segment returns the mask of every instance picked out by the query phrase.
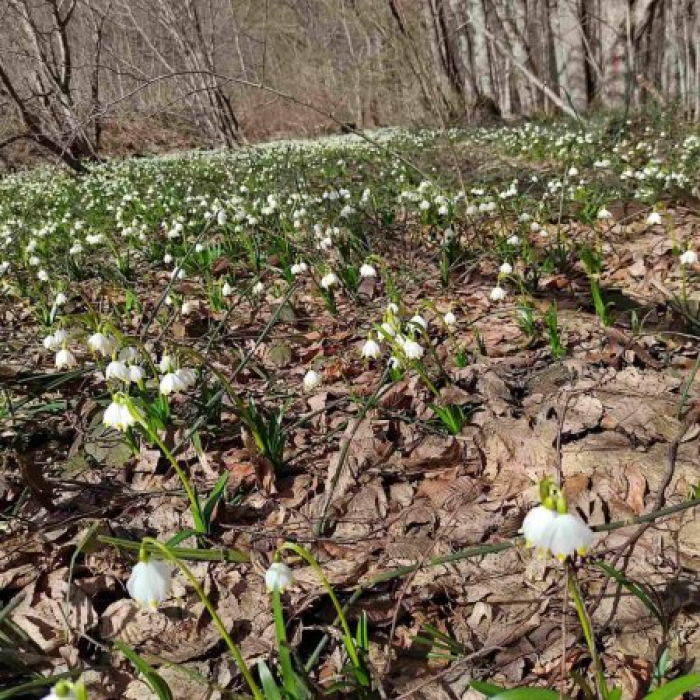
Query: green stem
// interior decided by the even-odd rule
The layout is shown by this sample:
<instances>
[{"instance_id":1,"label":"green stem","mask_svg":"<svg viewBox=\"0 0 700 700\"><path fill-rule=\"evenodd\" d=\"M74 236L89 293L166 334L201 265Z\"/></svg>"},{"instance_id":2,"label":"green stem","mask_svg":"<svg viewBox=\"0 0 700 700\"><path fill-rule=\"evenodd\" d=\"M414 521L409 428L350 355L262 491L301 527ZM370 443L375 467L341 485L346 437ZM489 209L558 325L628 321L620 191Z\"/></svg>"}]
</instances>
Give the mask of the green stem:
<instances>
[{"instance_id":1,"label":"green stem","mask_svg":"<svg viewBox=\"0 0 700 700\"><path fill-rule=\"evenodd\" d=\"M204 533L206 528L204 522L199 501L184 471L179 465L176 459L158 435L156 431L152 429L148 423L141 418L139 421L150 437L158 446L176 471L190 502L191 511L195 522L195 526L198 531Z\"/></svg>"},{"instance_id":2,"label":"green stem","mask_svg":"<svg viewBox=\"0 0 700 700\"><path fill-rule=\"evenodd\" d=\"M595 643L591 621L583 601L575 569L569 564L568 571L569 575L568 578L569 590L581 624L583 633L589 650L594 667L599 691L603 698L607 700L609 693Z\"/></svg>"},{"instance_id":3,"label":"green stem","mask_svg":"<svg viewBox=\"0 0 700 700\"><path fill-rule=\"evenodd\" d=\"M249 563L250 559L248 555L233 549L223 550L201 549L196 549L176 547L169 547L174 555L181 559L195 561L213 561L233 563ZM107 536L98 535L97 540L101 543L132 551L138 551L142 548L142 543L136 541ZM154 550L153 547L146 545L146 551L153 554Z\"/></svg>"},{"instance_id":4,"label":"green stem","mask_svg":"<svg viewBox=\"0 0 700 700\"><path fill-rule=\"evenodd\" d=\"M256 700L265 700L263 696L251 674L238 648L226 629L215 608L202 589L190 569L166 546L154 539L148 537L143 539L143 543L158 550L163 557L178 567L186 577L211 616L214 624L222 638L228 647L240 671L247 683Z\"/></svg>"},{"instance_id":5,"label":"green stem","mask_svg":"<svg viewBox=\"0 0 700 700\"><path fill-rule=\"evenodd\" d=\"M337 617L343 629L344 634L346 638L346 648L353 664L357 668L361 667L360 660L356 650L351 632L345 615L342 607L339 602L322 569L315 559L306 549L294 543L286 542L280 546L280 550L290 550L294 552L304 559L312 568L319 578L330 597L337 614Z\"/></svg>"}]
</instances>

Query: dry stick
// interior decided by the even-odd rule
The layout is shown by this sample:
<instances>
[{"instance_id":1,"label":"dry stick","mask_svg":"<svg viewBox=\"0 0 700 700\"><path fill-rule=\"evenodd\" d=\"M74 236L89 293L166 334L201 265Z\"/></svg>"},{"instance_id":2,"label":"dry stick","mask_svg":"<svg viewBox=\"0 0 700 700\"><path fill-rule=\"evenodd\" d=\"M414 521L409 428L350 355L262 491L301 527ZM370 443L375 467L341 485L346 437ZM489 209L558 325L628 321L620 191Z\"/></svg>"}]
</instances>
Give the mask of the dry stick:
<instances>
[{"instance_id":1,"label":"dry stick","mask_svg":"<svg viewBox=\"0 0 700 700\"><path fill-rule=\"evenodd\" d=\"M327 513L329 507L344 467L349 451L350 446L360 426L364 420L368 412L374 405L384 385L384 383L389 373L388 366L383 373L373 394L370 398L364 405L358 414L355 424L346 439L341 450L337 468L329 488L325 495L321 508L320 517L315 529L315 534L318 536L322 535L325 526Z\"/></svg>"},{"instance_id":2,"label":"dry stick","mask_svg":"<svg viewBox=\"0 0 700 700\"><path fill-rule=\"evenodd\" d=\"M387 642L386 647L386 661L381 675L386 676L390 673L392 660L391 651L391 647L397 626L399 613L405 596L411 583L417 574L419 569L415 569L406 579L402 585L394 610ZM451 527L455 517L465 500L466 496L463 496L457 503L452 512L445 525L445 530ZM419 567L423 565L429 558L432 552L439 542L439 537L435 538L419 562Z\"/></svg>"},{"instance_id":3,"label":"dry stick","mask_svg":"<svg viewBox=\"0 0 700 700\"><path fill-rule=\"evenodd\" d=\"M395 700L404 700L411 697L423 689L431 685L454 672L461 666L465 665L471 661L495 651L503 650L505 647L497 646L486 647L465 657L434 676L432 676L410 690L397 696Z\"/></svg>"}]
</instances>

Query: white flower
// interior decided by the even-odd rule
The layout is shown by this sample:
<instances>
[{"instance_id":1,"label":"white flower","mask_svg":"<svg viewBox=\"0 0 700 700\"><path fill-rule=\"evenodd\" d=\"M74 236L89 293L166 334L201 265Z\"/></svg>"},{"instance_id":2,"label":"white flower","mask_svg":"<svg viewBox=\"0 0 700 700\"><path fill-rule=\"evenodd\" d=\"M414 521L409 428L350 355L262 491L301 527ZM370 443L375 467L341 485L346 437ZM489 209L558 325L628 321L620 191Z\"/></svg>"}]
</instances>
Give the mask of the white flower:
<instances>
[{"instance_id":1,"label":"white flower","mask_svg":"<svg viewBox=\"0 0 700 700\"><path fill-rule=\"evenodd\" d=\"M110 356L114 352L115 346L115 340L111 337L100 332L96 332L88 338L87 345L93 352L101 354L104 357Z\"/></svg>"},{"instance_id":2,"label":"white flower","mask_svg":"<svg viewBox=\"0 0 700 700\"><path fill-rule=\"evenodd\" d=\"M443 316L443 320L446 325L449 326L455 325L457 320L455 315L453 312L449 311Z\"/></svg>"},{"instance_id":3,"label":"white flower","mask_svg":"<svg viewBox=\"0 0 700 700\"><path fill-rule=\"evenodd\" d=\"M303 379L303 388L306 393L312 391L322 384L322 376L314 370L309 370L305 375Z\"/></svg>"},{"instance_id":4,"label":"white flower","mask_svg":"<svg viewBox=\"0 0 700 700\"><path fill-rule=\"evenodd\" d=\"M225 282L221 290L222 296L226 297L230 296L233 292L234 291L232 286L227 282Z\"/></svg>"},{"instance_id":5,"label":"white flower","mask_svg":"<svg viewBox=\"0 0 700 700\"><path fill-rule=\"evenodd\" d=\"M128 376L130 382L137 383L143 381L145 374L143 368L138 365L130 365L128 368Z\"/></svg>"},{"instance_id":6,"label":"white flower","mask_svg":"<svg viewBox=\"0 0 700 700\"><path fill-rule=\"evenodd\" d=\"M57 307L61 306L67 302L67 297L64 293L60 292L56 295L54 302L54 305Z\"/></svg>"},{"instance_id":7,"label":"white flower","mask_svg":"<svg viewBox=\"0 0 700 700\"><path fill-rule=\"evenodd\" d=\"M261 294L264 289L264 284L260 281L258 281L252 288L252 294L257 295Z\"/></svg>"},{"instance_id":8,"label":"white flower","mask_svg":"<svg viewBox=\"0 0 700 700\"><path fill-rule=\"evenodd\" d=\"M412 340L408 339L403 343L403 351L408 359L420 359L424 354L424 350L422 346L418 343Z\"/></svg>"},{"instance_id":9,"label":"white flower","mask_svg":"<svg viewBox=\"0 0 700 700\"><path fill-rule=\"evenodd\" d=\"M177 393L186 390L187 386L178 375L176 372L169 372L160 378L159 389L160 393L167 396L172 393Z\"/></svg>"},{"instance_id":10,"label":"white flower","mask_svg":"<svg viewBox=\"0 0 700 700\"><path fill-rule=\"evenodd\" d=\"M190 315L194 307L194 303L190 301L186 301L182 303L181 310L180 310L182 315L185 316Z\"/></svg>"},{"instance_id":11,"label":"white flower","mask_svg":"<svg viewBox=\"0 0 700 700\"><path fill-rule=\"evenodd\" d=\"M490 294L490 299L495 302L499 302L505 299L508 293L500 286L495 286L497 287L493 288Z\"/></svg>"},{"instance_id":12,"label":"white flower","mask_svg":"<svg viewBox=\"0 0 700 700\"><path fill-rule=\"evenodd\" d=\"M52 351L57 351L60 347L61 343L57 341L56 336L53 334L46 336L43 340L43 345L45 349Z\"/></svg>"},{"instance_id":13,"label":"white flower","mask_svg":"<svg viewBox=\"0 0 700 700\"><path fill-rule=\"evenodd\" d=\"M513 246L517 245L520 243L520 239L518 235L514 234L507 239L507 244Z\"/></svg>"},{"instance_id":14,"label":"white flower","mask_svg":"<svg viewBox=\"0 0 700 700\"><path fill-rule=\"evenodd\" d=\"M138 562L133 569L126 585L127 591L132 598L145 607L156 609L169 595L172 585L172 569L165 561L151 559L145 562Z\"/></svg>"},{"instance_id":15,"label":"white flower","mask_svg":"<svg viewBox=\"0 0 700 700\"><path fill-rule=\"evenodd\" d=\"M335 273L331 272L322 277L320 284L325 290L330 288L338 283L338 278Z\"/></svg>"},{"instance_id":16,"label":"white flower","mask_svg":"<svg viewBox=\"0 0 700 700\"><path fill-rule=\"evenodd\" d=\"M369 278L377 276L377 270L371 265L366 263L361 266L360 270L360 274L362 278Z\"/></svg>"},{"instance_id":17,"label":"white flower","mask_svg":"<svg viewBox=\"0 0 700 700\"><path fill-rule=\"evenodd\" d=\"M112 360L107 366L105 373L106 379L117 379L125 382L129 382L129 371L125 363L120 360Z\"/></svg>"},{"instance_id":18,"label":"white flower","mask_svg":"<svg viewBox=\"0 0 700 700\"><path fill-rule=\"evenodd\" d=\"M542 546L561 561L575 553L582 555L586 553L593 539L593 531L577 516L570 513L555 514L555 518L544 529L542 536Z\"/></svg>"},{"instance_id":19,"label":"white flower","mask_svg":"<svg viewBox=\"0 0 700 700\"><path fill-rule=\"evenodd\" d=\"M278 589L280 593L284 593L287 589L294 585L294 579L292 571L289 566L281 562L273 562L265 574L265 580L267 591L272 592Z\"/></svg>"},{"instance_id":20,"label":"white flower","mask_svg":"<svg viewBox=\"0 0 700 700\"><path fill-rule=\"evenodd\" d=\"M167 253L164 255L163 262L165 264L171 264L173 260L173 256L171 254Z\"/></svg>"},{"instance_id":21,"label":"white flower","mask_svg":"<svg viewBox=\"0 0 700 700\"><path fill-rule=\"evenodd\" d=\"M183 383L185 390L196 384L197 378L196 373L193 369L189 368L182 368L175 371L176 377Z\"/></svg>"},{"instance_id":22,"label":"white flower","mask_svg":"<svg viewBox=\"0 0 700 700\"><path fill-rule=\"evenodd\" d=\"M569 170L568 173L569 176L573 177L578 175L579 174L579 170L575 167L572 166Z\"/></svg>"},{"instance_id":23,"label":"white flower","mask_svg":"<svg viewBox=\"0 0 700 700\"><path fill-rule=\"evenodd\" d=\"M158 365L159 370L164 373L171 371L174 367L173 360L171 356L167 354L163 354L160 361Z\"/></svg>"},{"instance_id":24,"label":"white flower","mask_svg":"<svg viewBox=\"0 0 700 700\"><path fill-rule=\"evenodd\" d=\"M379 344L373 338L368 338L364 344L361 351L362 357L369 359L376 359L381 356L381 348Z\"/></svg>"},{"instance_id":25,"label":"white flower","mask_svg":"<svg viewBox=\"0 0 700 700\"><path fill-rule=\"evenodd\" d=\"M37 278L41 281L45 282L49 280L49 276L46 270L41 269L37 274Z\"/></svg>"},{"instance_id":26,"label":"white flower","mask_svg":"<svg viewBox=\"0 0 700 700\"><path fill-rule=\"evenodd\" d=\"M114 428L118 430L123 431L132 426L136 423L136 419L128 407L124 404L113 400L104 412L103 419L103 424L108 427Z\"/></svg>"},{"instance_id":27,"label":"white flower","mask_svg":"<svg viewBox=\"0 0 700 700\"><path fill-rule=\"evenodd\" d=\"M137 361L139 353L137 348L132 346L124 346L119 352L118 359L128 363L133 363Z\"/></svg>"},{"instance_id":28,"label":"white flower","mask_svg":"<svg viewBox=\"0 0 700 700\"><path fill-rule=\"evenodd\" d=\"M540 548L544 547L544 535L547 528L557 516L556 512L542 504L529 511L523 522L521 531L525 539L526 546L534 546Z\"/></svg>"},{"instance_id":29,"label":"white flower","mask_svg":"<svg viewBox=\"0 0 700 700\"><path fill-rule=\"evenodd\" d=\"M687 266L696 264L698 261L698 256L696 252L689 249L684 252L680 257L680 261L681 265Z\"/></svg>"},{"instance_id":30,"label":"white flower","mask_svg":"<svg viewBox=\"0 0 700 700\"><path fill-rule=\"evenodd\" d=\"M224 226L227 222L228 218L226 212L223 210L219 210L217 214L217 222L219 226Z\"/></svg>"},{"instance_id":31,"label":"white flower","mask_svg":"<svg viewBox=\"0 0 700 700\"><path fill-rule=\"evenodd\" d=\"M505 262L500 266L499 271L501 275L510 275L513 271L512 265L507 262Z\"/></svg>"},{"instance_id":32,"label":"white flower","mask_svg":"<svg viewBox=\"0 0 700 700\"><path fill-rule=\"evenodd\" d=\"M420 315L416 314L409 321L409 323L417 325L424 329L427 329L427 323L425 319Z\"/></svg>"},{"instance_id":33,"label":"white flower","mask_svg":"<svg viewBox=\"0 0 700 700\"><path fill-rule=\"evenodd\" d=\"M66 368L71 369L77 365L77 361L75 357L71 351L67 348L63 348L57 352L55 359L55 365L57 369L61 369Z\"/></svg>"},{"instance_id":34,"label":"white flower","mask_svg":"<svg viewBox=\"0 0 700 700\"><path fill-rule=\"evenodd\" d=\"M600 220L609 220L613 218L613 216L611 212L605 208L601 208L598 212L596 217Z\"/></svg>"},{"instance_id":35,"label":"white flower","mask_svg":"<svg viewBox=\"0 0 700 700\"><path fill-rule=\"evenodd\" d=\"M662 219L660 213L653 211L647 216L646 223L649 225L658 225L662 223Z\"/></svg>"},{"instance_id":36,"label":"white flower","mask_svg":"<svg viewBox=\"0 0 700 700\"><path fill-rule=\"evenodd\" d=\"M392 337L396 336L396 329L395 324L389 321L386 321L381 324L381 328L387 336Z\"/></svg>"}]
</instances>

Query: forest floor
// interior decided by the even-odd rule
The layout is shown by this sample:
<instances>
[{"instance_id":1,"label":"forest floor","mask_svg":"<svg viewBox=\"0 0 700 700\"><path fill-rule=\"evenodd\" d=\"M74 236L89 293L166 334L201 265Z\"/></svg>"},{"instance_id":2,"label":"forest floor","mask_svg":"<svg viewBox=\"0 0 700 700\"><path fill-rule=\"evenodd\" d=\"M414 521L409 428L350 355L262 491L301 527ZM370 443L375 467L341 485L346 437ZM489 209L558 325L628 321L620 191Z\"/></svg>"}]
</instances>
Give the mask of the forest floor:
<instances>
[{"instance_id":1,"label":"forest floor","mask_svg":"<svg viewBox=\"0 0 700 700\"><path fill-rule=\"evenodd\" d=\"M567 584L575 575L589 610L602 673L630 699L691 670L700 656L700 515L699 264L688 252L700 251L700 138L681 124L671 140L659 126L640 121L628 133L563 124L465 132L379 133L377 146L351 137L253 148L237 154L197 154L107 163L80 180L44 169L0 181L0 327L0 685L4 697L40 697L40 685L60 673L82 673L92 698L228 698L248 691L207 609L182 571L157 611L142 607L124 589L144 535L175 544L252 669L262 659L277 673L279 654L271 596L265 592L265 573L283 542L299 543L312 553L346 609L351 628L367 619L366 659L373 689L357 689L328 594L313 567L290 551L281 552L296 581L281 597L294 664L313 697L337 684L336 697L478 698L472 679L504 686L537 686L576 695L595 670ZM538 501L538 481L548 476L562 485L570 507L597 531L591 552L564 565L525 547L518 533L525 515ZM126 396L154 428L161 444L137 424L125 433L103 424L105 408ZM164 395L157 365L165 353L197 374L191 385ZM164 445L202 498L222 486L200 528ZM141 383L104 377L109 360L144 369ZM136 673L123 644L149 664L170 690ZM97 331L114 340L107 358L85 343ZM378 359L361 356L369 332L382 348ZM421 345L422 358L406 355L406 338Z\"/></svg>"}]
</instances>

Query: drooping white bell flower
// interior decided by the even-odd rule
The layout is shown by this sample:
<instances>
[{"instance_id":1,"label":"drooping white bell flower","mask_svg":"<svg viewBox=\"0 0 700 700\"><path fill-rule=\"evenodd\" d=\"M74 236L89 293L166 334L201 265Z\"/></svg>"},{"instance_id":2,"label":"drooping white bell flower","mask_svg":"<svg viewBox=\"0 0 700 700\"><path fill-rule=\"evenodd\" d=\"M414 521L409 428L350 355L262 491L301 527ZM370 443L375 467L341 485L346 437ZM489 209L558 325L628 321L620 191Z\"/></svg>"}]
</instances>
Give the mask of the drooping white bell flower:
<instances>
[{"instance_id":1,"label":"drooping white bell flower","mask_svg":"<svg viewBox=\"0 0 700 700\"><path fill-rule=\"evenodd\" d=\"M69 339L69 332L63 329L57 329L53 335L55 340L58 345L61 345Z\"/></svg>"},{"instance_id":2,"label":"drooping white bell flower","mask_svg":"<svg viewBox=\"0 0 700 700\"><path fill-rule=\"evenodd\" d=\"M173 393L178 393L186 390L187 386L185 384L176 372L169 372L160 378L159 389L160 393L167 396Z\"/></svg>"},{"instance_id":3,"label":"drooping white bell flower","mask_svg":"<svg viewBox=\"0 0 700 700\"><path fill-rule=\"evenodd\" d=\"M142 382L145 376L145 373L142 367L138 365L128 365L128 371L129 381L133 383L137 383Z\"/></svg>"},{"instance_id":4,"label":"drooping white bell flower","mask_svg":"<svg viewBox=\"0 0 700 700\"><path fill-rule=\"evenodd\" d=\"M64 368L71 369L77 366L77 361L73 353L67 348L62 348L57 353L55 359L55 365L57 369L62 369Z\"/></svg>"},{"instance_id":5,"label":"drooping white bell flower","mask_svg":"<svg viewBox=\"0 0 700 700\"><path fill-rule=\"evenodd\" d=\"M259 295L263 292L264 288L264 284L260 281L259 280L252 288L252 292L255 296Z\"/></svg>"},{"instance_id":6,"label":"drooping white bell flower","mask_svg":"<svg viewBox=\"0 0 700 700\"><path fill-rule=\"evenodd\" d=\"M526 542L526 546L532 546L540 548L546 547L544 538L546 530L557 516L554 510L543 505L539 505L529 511L523 522L521 530Z\"/></svg>"},{"instance_id":7,"label":"drooping white bell flower","mask_svg":"<svg viewBox=\"0 0 700 700\"><path fill-rule=\"evenodd\" d=\"M42 339L43 345L46 350L55 351L60 347L60 344L56 342L55 335L51 334Z\"/></svg>"},{"instance_id":8,"label":"drooping white bell flower","mask_svg":"<svg viewBox=\"0 0 700 700\"><path fill-rule=\"evenodd\" d=\"M120 360L112 360L107 366L105 373L106 379L117 379L124 382L129 382L129 371L125 362Z\"/></svg>"},{"instance_id":9,"label":"drooping white bell flower","mask_svg":"<svg viewBox=\"0 0 700 700\"><path fill-rule=\"evenodd\" d=\"M597 218L602 221L611 220L613 217L612 213L604 207L599 210L597 214Z\"/></svg>"},{"instance_id":10,"label":"drooping white bell flower","mask_svg":"<svg viewBox=\"0 0 700 700\"><path fill-rule=\"evenodd\" d=\"M172 567L164 561L151 558L146 561L140 561L134 567L126 585L127 590L130 596L144 607L155 609L169 596L172 586Z\"/></svg>"},{"instance_id":11,"label":"drooping white bell flower","mask_svg":"<svg viewBox=\"0 0 700 700\"><path fill-rule=\"evenodd\" d=\"M129 408L123 403L117 400L113 400L104 412L103 419L103 425L113 428L123 432L136 423L136 419Z\"/></svg>"},{"instance_id":12,"label":"drooping white bell flower","mask_svg":"<svg viewBox=\"0 0 700 700\"><path fill-rule=\"evenodd\" d=\"M307 371L303 379L303 388L306 393L312 391L322 384L322 378L319 373L312 369L312 370Z\"/></svg>"},{"instance_id":13,"label":"drooping white bell flower","mask_svg":"<svg viewBox=\"0 0 700 700\"><path fill-rule=\"evenodd\" d=\"M292 265L291 270L292 275L297 276L305 273L308 269L308 264L304 262L300 262Z\"/></svg>"},{"instance_id":14,"label":"drooping white bell flower","mask_svg":"<svg viewBox=\"0 0 700 700\"><path fill-rule=\"evenodd\" d=\"M233 287L227 282L225 282L221 290L222 296L226 297L230 296L233 292Z\"/></svg>"},{"instance_id":15,"label":"drooping white bell flower","mask_svg":"<svg viewBox=\"0 0 700 700\"><path fill-rule=\"evenodd\" d=\"M544 529L542 536L542 547L549 551L554 556L562 561L575 553L582 555L586 553L593 539L593 532L581 518L571 513L556 514L554 519Z\"/></svg>"},{"instance_id":16,"label":"drooping white bell flower","mask_svg":"<svg viewBox=\"0 0 700 700\"><path fill-rule=\"evenodd\" d=\"M499 273L502 275L510 275L513 271L512 265L508 262L507 261L503 263L502 263L499 269Z\"/></svg>"},{"instance_id":17,"label":"drooping white bell flower","mask_svg":"<svg viewBox=\"0 0 700 700\"><path fill-rule=\"evenodd\" d=\"M174 367L174 365L172 357L166 353L162 355L162 356L160 361L158 365L159 370L164 373L170 372Z\"/></svg>"},{"instance_id":18,"label":"drooping white bell flower","mask_svg":"<svg viewBox=\"0 0 700 700\"><path fill-rule=\"evenodd\" d=\"M138 360L139 352L137 348L132 346L126 346L119 351L118 358L120 360L127 363L134 363Z\"/></svg>"},{"instance_id":19,"label":"drooping white bell flower","mask_svg":"<svg viewBox=\"0 0 700 700\"><path fill-rule=\"evenodd\" d=\"M325 289L329 289L334 286L338 283L338 278L336 274L331 272L322 277L320 282L321 286Z\"/></svg>"},{"instance_id":20,"label":"drooping white bell flower","mask_svg":"<svg viewBox=\"0 0 700 700\"><path fill-rule=\"evenodd\" d=\"M177 377L182 383L185 389L187 389L196 384L197 378L196 373L193 369L189 368L181 368L177 370L176 369L175 373Z\"/></svg>"},{"instance_id":21,"label":"drooping white bell flower","mask_svg":"<svg viewBox=\"0 0 700 700\"><path fill-rule=\"evenodd\" d=\"M228 217L225 211L223 210L219 210L217 214L217 222L219 226L223 226L227 223Z\"/></svg>"},{"instance_id":22,"label":"drooping white bell flower","mask_svg":"<svg viewBox=\"0 0 700 700\"><path fill-rule=\"evenodd\" d=\"M57 307L64 305L67 301L67 297L63 292L59 292L56 296L54 301L54 305Z\"/></svg>"},{"instance_id":23,"label":"drooping white bell flower","mask_svg":"<svg viewBox=\"0 0 700 700\"><path fill-rule=\"evenodd\" d=\"M427 329L427 322L423 317L416 313L409 321L409 323L419 326L424 329Z\"/></svg>"},{"instance_id":24,"label":"drooping white bell flower","mask_svg":"<svg viewBox=\"0 0 700 700\"><path fill-rule=\"evenodd\" d=\"M371 337L369 337L365 342L362 348L361 353L363 358L370 359L378 359L381 355L381 348L378 342Z\"/></svg>"},{"instance_id":25,"label":"drooping white bell flower","mask_svg":"<svg viewBox=\"0 0 700 700\"><path fill-rule=\"evenodd\" d=\"M362 278L371 278L377 276L377 270L371 265L366 263L361 266L360 270L360 274Z\"/></svg>"},{"instance_id":26,"label":"drooping white bell flower","mask_svg":"<svg viewBox=\"0 0 700 700\"><path fill-rule=\"evenodd\" d=\"M513 234L506 241L508 245L514 246L519 244L520 242L520 238L517 234Z\"/></svg>"},{"instance_id":27,"label":"drooping white bell flower","mask_svg":"<svg viewBox=\"0 0 700 700\"><path fill-rule=\"evenodd\" d=\"M689 249L684 252L680 257L680 261L681 265L688 266L696 264L698 261L698 256L696 252Z\"/></svg>"},{"instance_id":28,"label":"drooping white bell flower","mask_svg":"<svg viewBox=\"0 0 700 700\"><path fill-rule=\"evenodd\" d=\"M87 343L90 350L105 357L111 356L114 351L116 342L112 337L97 331L89 337Z\"/></svg>"},{"instance_id":29,"label":"drooping white bell flower","mask_svg":"<svg viewBox=\"0 0 700 700\"><path fill-rule=\"evenodd\" d=\"M491 301L498 302L502 301L507 297L507 293L501 286L497 286L491 290L490 297Z\"/></svg>"},{"instance_id":30,"label":"drooping white bell flower","mask_svg":"<svg viewBox=\"0 0 700 700\"><path fill-rule=\"evenodd\" d=\"M455 325L457 321L456 317L454 313L450 311L448 311L443 317L443 321L447 326L451 326Z\"/></svg>"},{"instance_id":31,"label":"drooping white bell flower","mask_svg":"<svg viewBox=\"0 0 700 700\"><path fill-rule=\"evenodd\" d=\"M292 571L289 566L282 562L274 562L269 567L265 575L265 580L267 591L272 592L278 589L280 593L284 593L288 589L294 585L294 579Z\"/></svg>"},{"instance_id":32,"label":"drooping white bell flower","mask_svg":"<svg viewBox=\"0 0 700 700\"><path fill-rule=\"evenodd\" d=\"M410 339L406 339L402 347L403 351L408 359L419 359L423 357L424 353L424 348L420 344L415 341Z\"/></svg>"},{"instance_id":33,"label":"drooping white bell flower","mask_svg":"<svg viewBox=\"0 0 700 700\"><path fill-rule=\"evenodd\" d=\"M652 211L647 217L646 222L649 225L658 225L662 223L662 219L659 212Z\"/></svg>"},{"instance_id":34,"label":"drooping white bell flower","mask_svg":"<svg viewBox=\"0 0 700 700\"><path fill-rule=\"evenodd\" d=\"M181 306L180 312L184 316L190 315L192 311L194 307L194 306L193 302L189 301L185 301Z\"/></svg>"},{"instance_id":35,"label":"drooping white bell flower","mask_svg":"<svg viewBox=\"0 0 700 700\"><path fill-rule=\"evenodd\" d=\"M381 324L381 329L386 335L390 337L394 337L397 332L395 324L389 321L386 321Z\"/></svg>"}]
</instances>

